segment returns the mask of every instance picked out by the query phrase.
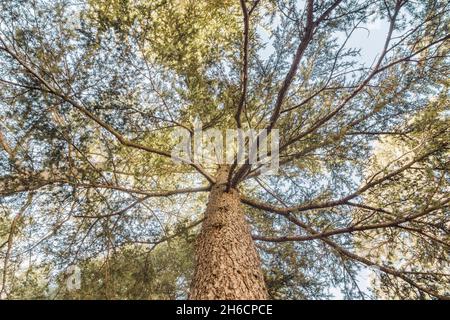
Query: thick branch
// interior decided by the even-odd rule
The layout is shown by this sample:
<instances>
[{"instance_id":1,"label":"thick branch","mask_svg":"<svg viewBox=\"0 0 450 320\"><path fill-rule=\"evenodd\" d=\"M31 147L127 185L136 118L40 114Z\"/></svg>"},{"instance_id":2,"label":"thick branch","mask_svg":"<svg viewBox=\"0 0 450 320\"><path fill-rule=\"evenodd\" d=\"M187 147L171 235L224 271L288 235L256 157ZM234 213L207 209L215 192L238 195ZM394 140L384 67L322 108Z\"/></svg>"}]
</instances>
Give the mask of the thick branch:
<instances>
[{"instance_id":1,"label":"thick branch","mask_svg":"<svg viewBox=\"0 0 450 320\"><path fill-rule=\"evenodd\" d=\"M390 221L384 222L365 225L360 225L354 224L349 227L320 232L314 235L300 236L267 237L255 235L253 238L257 240L269 242L278 242L301 241L306 241L342 234L366 231L371 230L395 227L402 227L401 224L412 221L416 219L424 216L432 212L446 207L446 205L450 202L450 198L442 202L438 205L433 206L425 209L420 212L415 214L403 215L403 217ZM447 243L446 246L450 246Z\"/></svg>"}]
</instances>

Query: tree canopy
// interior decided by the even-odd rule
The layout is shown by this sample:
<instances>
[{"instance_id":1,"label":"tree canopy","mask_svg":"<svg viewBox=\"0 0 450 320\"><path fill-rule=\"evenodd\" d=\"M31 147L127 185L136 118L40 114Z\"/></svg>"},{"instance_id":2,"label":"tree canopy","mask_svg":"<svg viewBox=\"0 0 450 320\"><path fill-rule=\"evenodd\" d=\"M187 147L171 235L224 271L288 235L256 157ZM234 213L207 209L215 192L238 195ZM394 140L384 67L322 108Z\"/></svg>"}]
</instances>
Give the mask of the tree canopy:
<instances>
[{"instance_id":1,"label":"tree canopy","mask_svg":"<svg viewBox=\"0 0 450 320\"><path fill-rule=\"evenodd\" d=\"M232 129L279 130L279 171L266 176L253 164L232 162L226 186L237 190L260 257L269 296L275 299L327 299L338 289L344 298L450 298L449 127L449 47L450 4L443 0L250 0L170 0L0 1L0 292L2 298L46 298L171 299L187 297L193 270L193 247L212 187L216 182L216 164L173 162L170 151L178 144L172 132L181 128L194 135L194 119L201 119L202 129ZM384 41L372 62L352 40L372 23L378 23L385 28ZM74 264L82 268L82 288L76 292L65 290L65 271ZM368 275L367 288L361 288L361 274Z\"/></svg>"}]
</instances>

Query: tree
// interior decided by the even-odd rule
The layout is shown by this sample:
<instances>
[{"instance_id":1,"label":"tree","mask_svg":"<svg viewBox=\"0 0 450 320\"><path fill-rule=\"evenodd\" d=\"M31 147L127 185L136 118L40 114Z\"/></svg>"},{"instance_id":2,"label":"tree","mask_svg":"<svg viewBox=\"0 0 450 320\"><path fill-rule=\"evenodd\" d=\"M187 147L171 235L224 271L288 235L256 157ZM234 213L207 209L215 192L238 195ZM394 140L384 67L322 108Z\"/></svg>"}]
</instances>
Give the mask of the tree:
<instances>
[{"instance_id":1,"label":"tree","mask_svg":"<svg viewBox=\"0 0 450 320\"><path fill-rule=\"evenodd\" d=\"M448 185L448 126L426 117L418 127L407 123L427 110L432 97L440 96L442 110L448 108L448 2L439 0L416 1L400 0L213 1L70 1L15 1L1 2L0 39L0 190L2 209L10 226L8 234L14 240L14 214L24 221L20 232L25 236L1 248L5 268L27 254L51 259L58 270L102 256L113 256L123 246L157 246L191 232L196 235L194 270L189 292L190 299L256 299L294 297L318 298L327 296L327 286L339 286L348 298L367 296L355 279L361 266L375 267L392 288L400 283L405 297L449 298L449 288L444 283L436 288L436 279L443 279L436 269L429 268L420 255L448 250L449 198L443 186ZM224 135L227 129L265 129L269 135L279 131L279 169L277 175L264 175L260 165L252 163L248 154L241 163L235 153L228 164L173 159L172 150L180 143L171 133L181 128L195 138L195 119L200 119L202 130L214 128ZM385 41L373 64L362 63L359 49L349 46L349 39L372 20L387 24ZM403 143L402 138L416 140L421 133L426 135L417 148L396 149L407 153L384 163L377 162L375 142ZM419 278L410 267L382 259L387 249L395 256L404 255L428 274ZM402 234L427 245L420 249L410 245L400 246L392 236L401 229ZM390 190L410 190L406 200ZM448 265L448 256L440 254L440 263ZM414 185L431 185L416 192ZM388 240L379 243L372 241L374 236ZM436 167L418 173L429 165Z\"/></svg>"}]
</instances>

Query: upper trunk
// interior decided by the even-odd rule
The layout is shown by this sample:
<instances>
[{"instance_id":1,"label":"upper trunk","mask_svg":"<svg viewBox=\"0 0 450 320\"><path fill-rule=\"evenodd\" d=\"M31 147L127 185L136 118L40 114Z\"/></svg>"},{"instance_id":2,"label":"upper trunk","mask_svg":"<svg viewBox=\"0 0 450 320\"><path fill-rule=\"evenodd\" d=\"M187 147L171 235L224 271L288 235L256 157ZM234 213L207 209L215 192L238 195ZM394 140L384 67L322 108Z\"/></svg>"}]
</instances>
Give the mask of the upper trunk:
<instances>
[{"instance_id":1,"label":"upper trunk","mask_svg":"<svg viewBox=\"0 0 450 320\"><path fill-rule=\"evenodd\" d=\"M216 178L216 184L212 187L201 231L196 241L195 256L196 264L189 295L189 299L267 299L268 295L263 276L258 255L251 236L250 229L245 219L240 203L238 191L233 189L226 193L226 183L228 175L228 166L220 166Z\"/></svg>"}]
</instances>

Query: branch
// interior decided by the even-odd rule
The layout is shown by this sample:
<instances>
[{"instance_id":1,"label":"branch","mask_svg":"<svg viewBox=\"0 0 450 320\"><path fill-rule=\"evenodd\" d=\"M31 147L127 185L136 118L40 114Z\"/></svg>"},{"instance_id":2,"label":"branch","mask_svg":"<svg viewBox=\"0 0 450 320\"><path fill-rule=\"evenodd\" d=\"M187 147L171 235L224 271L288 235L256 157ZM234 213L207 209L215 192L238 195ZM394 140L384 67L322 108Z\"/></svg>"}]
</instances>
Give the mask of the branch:
<instances>
[{"instance_id":1,"label":"branch","mask_svg":"<svg viewBox=\"0 0 450 320\"><path fill-rule=\"evenodd\" d=\"M33 173L6 176L0 177L0 196L10 196L17 193L34 191L46 186L59 183L70 185L75 187L94 188L99 188L110 189L125 192L132 194L139 194L151 197L162 197L185 193L206 192L210 190L211 185L202 187L160 191L155 191L143 190L125 187L112 184L104 183L79 182L74 178L69 176L64 172L56 170L44 170L39 172ZM74 172L75 176L78 172Z\"/></svg>"},{"instance_id":2,"label":"branch","mask_svg":"<svg viewBox=\"0 0 450 320\"><path fill-rule=\"evenodd\" d=\"M389 29L382 52L373 70L366 78L352 93L347 96L335 110L329 113L323 117L319 119L308 129L302 133L293 140L294 142L314 132L331 119L341 110L356 96L368 85L371 80L376 74L380 72L379 69L387 53L389 44L391 40L394 29L395 22L401 7L400 5L400 1L397 1L396 10L390 22Z\"/></svg>"},{"instance_id":3,"label":"branch","mask_svg":"<svg viewBox=\"0 0 450 320\"><path fill-rule=\"evenodd\" d=\"M383 266L379 264L375 263L364 257L355 254L343 248L331 240L326 237L320 235L320 233L291 215L292 214L285 214L286 218L306 231L313 236L317 236L320 240L332 248L339 253L343 255L352 260L357 261L369 267L375 267L383 272L399 278L411 285L419 290L439 299L443 299L446 300L450 298L447 296L443 296L427 288L425 288L416 283L401 272L391 268Z\"/></svg>"},{"instance_id":4,"label":"branch","mask_svg":"<svg viewBox=\"0 0 450 320\"><path fill-rule=\"evenodd\" d=\"M2 285L0 292L0 297L6 294L6 284L8 268L8 264L11 253L12 248L14 239L14 235L16 228L17 224L27 208L31 205L33 198L33 194L30 193L27 198L25 203L19 210L19 211L14 218L11 224L9 234L7 241L7 248L5 257L3 263Z\"/></svg>"},{"instance_id":5,"label":"branch","mask_svg":"<svg viewBox=\"0 0 450 320\"><path fill-rule=\"evenodd\" d=\"M248 57L249 35L249 14L246 5L245 0L240 0L241 7L244 20L243 46L242 64L243 64L241 76L241 95L237 110L235 116L236 123L238 128L242 128L241 118L241 114L245 106L246 97L247 93L248 81Z\"/></svg>"},{"instance_id":6,"label":"branch","mask_svg":"<svg viewBox=\"0 0 450 320\"><path fill-rule=\"evenodd\" d=\"M278 93L273 112L271 116L269 124L265 129L268 135L274 127L280 115L281 108L290 86L296 74L299 65L305 51L312 39L314 30L313 11L313 0L308 0L306 9L307 13L307 21L303 37L299 44L288 72ZM237 185L250 167L249 160L246 158L245 164L240 167L235 176L232 179L230 173L229 177L229 184L233 187Z\"/></svg>"},{"instance_id":7,"label":"branch","mask_svg":"<svg viewBox=\"0 0 450 320\"><path fill-rule=\"evenodd\" d=\"M425 209L418 213L414 214L406 215L405 217L401 218L391 221L359 226L355 224L345 228L341 228L322 232L318 232L314 235L304 236L293 236L271 237L258 236L258 235L253 236L253 239L268 242L279 242L302 241L308 241L325 237L335 236L335 235L379 229L395 227L405 228L399 225L403 223L409 222L426 215L432 212L446 207L446 206L450 201L450 199L446 199L448 200L443 201L438 205L431 207ZM445 245L449 246L450 244L440 242ZM281 214L285 216L287 214Z\"/></svg>"},{"instance_id":8,"label":"branch","mask_svg":"<svg viewBox=\"0 0 450 320\"><path fill-rule=\"evenodd\" d=\"M129 140L110 125L102 120L84 107L77 101L76 101L64 93L56 89L47 81L21 59L18 54L8 47L1 37L0 42L5 46L0 48L6 52L12 57L41 83L45 87L47 91L60 98L71 105L86 116L113 135L122 145L138 149L169 158L173 158L171 153L146 146L137 143ZM175 160L185 163L187 162L190 165L206 178L211 183L215 183L215 179L209 174L199 165L195 163L186 161L185 159L177 158Z\"/></svg>"},{"instance_id":9,"label":"branch","mask_svg":"<svg viewBox=\"0 0 450 320\"><path fill-rule=\"evenodd\" d=\"M346 204L350 201L369 189L403 172L412 166L417 162L422 160L430 156L441 149L439 147L438 149L434 149L420 156L413 159L403 166L384 176L376 180L372 180L361 187L356 191L347 196L337 200L331 201L302 204L300 205L288 207L279 207L242 196L240 201L255 208L280 214L285 214L294 212L298 212L310 210L327 208ZM443 144L445 147L448 143Z\"/></svg>"},{"instance_id":10,"label":"branch","mask_svg":"<svg viewBox=\"0 0 450 320\"><path fill-rule=\"evenodd\" d=\"M157 197L165 197L169 196L189 193L204 192L209 191L211 187L200 187L198 188L193 188L181 189L166 191L161 191L149 192L143 197L139 198L131 204L124 208L117 211L113 213L102 215L95 215L97 216L89 215L74 215L74 217L79 218L105 218L124 214L129 210L141 203L150 198Z\"/></svg>"},{"instance_id":11,"label":"branch","mask_svg":"<svg viewBox=\"0 0 450 320\"><path fill-rule=\"evenodd\" d=\"M185 227L181 228L181 230L173 234L166 236L154 241L135 241L132 243L147 244L152 244L156 246L157 245L177 237L178 236L182 234L188 230L198 225L204 221L205 219L206 218L202 218L198 220Z\"/></svg>"}]
</instances>

